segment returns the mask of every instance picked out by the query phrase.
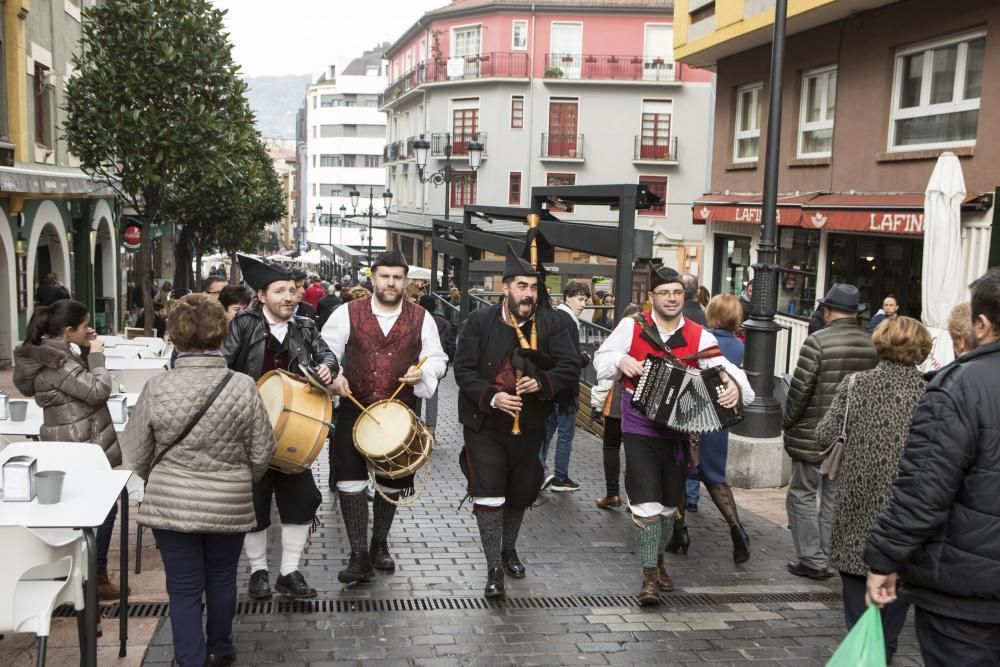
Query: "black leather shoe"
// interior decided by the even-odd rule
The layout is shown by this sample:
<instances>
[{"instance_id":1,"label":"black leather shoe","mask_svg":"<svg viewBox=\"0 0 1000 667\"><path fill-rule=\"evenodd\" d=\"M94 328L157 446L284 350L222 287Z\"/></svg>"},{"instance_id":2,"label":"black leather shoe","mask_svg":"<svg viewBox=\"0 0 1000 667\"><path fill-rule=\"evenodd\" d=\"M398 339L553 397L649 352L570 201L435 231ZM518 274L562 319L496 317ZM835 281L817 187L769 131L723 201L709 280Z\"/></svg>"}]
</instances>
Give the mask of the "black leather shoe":
<instances>
[{"instance_id":1,"label":"black leather shoe","mask_svg":"<svg viewBox=\"0 0 1000 667\"><path fill-rule=\"evenodd\" d=\"M391 572L395 571L396 566L388 550L386 541L378 541L372 540L370 547L370 559L375 569L387 571Z\"/></svg>"},{"instance_id":2,"label":"black leather shoe","mask_svg":"<svg viewBox=\"0 0 1000 667\"><path fill-rule=\"evenodd\" d=\"M497 567L489 568L488 576L488 580L484 591L485 597L489 598L504 597L505 595L504 573L502 568Z\"/></svg>"},{"instance_id":3,"label":"black leather shoe","mask_svg":"<svg viewBox=\"0 0 1000 667\"><path fill-rule=\"evenodd\" d=\"M514 578L519 579L524 578L526 573L523 565L519 559L515 550L501 551L501 558L503 569L507 574Z\"/></svg>"},{"instance_id":4,"label":"black leather shoe","mask_svg":"<svg viewBox=\"0 0 1000 667\"><path fill-rule=\"evenodd\" d=\"M666 547L665 551L671 553L677 553L679 550L683 555L687 555L690 543L690 539L687 526L675 527L671 537Z\"/></svg>"},{"instance_id":5,"label":"black leather shoe","mask_svg":"<svg viewBox=\"0 0 1000 667\"><path fill-rule=\"evenodd\" d=\"M289 597L296 598L313 598L317 596L317 591L308 585L300 571L296 570L286 575L280 575L276 581L275 590Z\"/></svg>"},{"instance_id":6,"label":"black leather shoe","mask_svg":"<svg viewBox=\"0 0 1000 667\"><path fill-rule=\"evenodd\" d=\"M236 656L235 652L230 654L220 655L209 654L205 663L205 667L226 667L236 663Z\"/></svg>"},{"instance_id":7,"label":"black leather shoe","mask_svg":"<svg viewBox=\"0 0 1000 667\"><path fill-rule=\"evenodd\" d=\"M828 569L824 570L809 567L796 561L791 561L787 563L787 568L790 573L797 576L815 579L828 579L834 577L833 572Z\"/></svg>"},{"instance_id":8,"label":"black leather shoe","mask_svg":"<svg viewBox=\"0 0 1000 667\"><path fill-rule=\"evenodd\" d=\"M253 572L250 579L248 593L252 599L264 600L272 598L272 593L269 582L268 571L263 569Z\"/></svg>"},{"instance_id":9,"label":"black leather shoe","mask_svg":"<svg viewBox=\"0 0 1000 667\"><path fill-rule=\"evenodd\" d=\"M371 581L375 574L370 557L368 552L362 552L352 551L350 557L347 568L338 572L338 582L345 584L350 584Z\"/></svg>"}]
</instances>

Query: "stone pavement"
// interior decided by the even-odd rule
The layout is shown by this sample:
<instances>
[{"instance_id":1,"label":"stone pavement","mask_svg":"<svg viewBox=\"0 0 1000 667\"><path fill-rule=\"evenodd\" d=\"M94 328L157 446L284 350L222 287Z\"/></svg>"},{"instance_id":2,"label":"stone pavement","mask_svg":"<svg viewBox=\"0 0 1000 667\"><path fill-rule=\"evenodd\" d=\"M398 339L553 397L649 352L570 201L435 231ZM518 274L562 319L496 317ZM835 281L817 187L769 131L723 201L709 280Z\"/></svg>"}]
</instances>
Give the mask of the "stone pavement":
<instances>
[{"instance_id":1,"label":"stone pavement","mask_svg":"<svg viewBox=\"0 0 1000 667\"><path fill-rule=\"evenodd\" d=\"M844 635L838 579L820 583L791 576L784 567L793 551L783 512L783 491L737 492L754 555L747 564L733 566L727 526L706 495L689 521L693 543L687 556L666 556L677 590L664 596L665 605L656 609L640 608L635 601L641 579L627 513L597 509L593 501L604 493L600 442L589 434L577 432L570 474L583 487L576 493L545 493L538 507L527 513L517 548L529 573L524 580L508 580L507 604L487 604L481 596L486 574L475 522L468 504L457 510L465 486L456 461L462 438L455 409L457 389L450 377L442 383L438 437L428 488L416 506L399 510L389 540L398 568L392 575L378 574L375 583L346 587L335 581L349 551L340 513L331 506L324 452L315 469L325 498L320 511L321 526L314 534L302 567L308 582L321 592L314 606L250 602L244 593L249 574L244 560L240 568L241 605L234 629L240 665L417 665L714 664L823 665ZM133 587L133 601L162 601L162 573L153 549L146 547L142 591ZM169 665L172 655L169 620L163 617L141 664L157 667ZM894 665L921 665L912 625L907 626ZM6 646L14 637L0 643L0 665L30 664L30 637L18 647L16 660ZM111 650L102 654L101 664L137 664L135 646L128 659L116 660ZM271 530L272 583L280 555L276 529ZM130 637L145 631L152 619L132 619ZM118 625L105 621L105 642ZM164 610L154 605L148 608L154 615Z\"/></svg>"}]
</instances>

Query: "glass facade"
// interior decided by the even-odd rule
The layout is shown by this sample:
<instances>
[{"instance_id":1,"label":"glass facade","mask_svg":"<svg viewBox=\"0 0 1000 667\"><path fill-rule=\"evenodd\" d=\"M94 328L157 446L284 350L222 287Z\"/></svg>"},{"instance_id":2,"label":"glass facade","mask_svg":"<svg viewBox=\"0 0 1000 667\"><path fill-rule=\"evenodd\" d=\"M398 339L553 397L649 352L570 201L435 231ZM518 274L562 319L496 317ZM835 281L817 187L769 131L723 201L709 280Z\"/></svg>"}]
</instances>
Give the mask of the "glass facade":
<instances>
[{"instance_id":1,"label":"glass facade","mask_svg":"<svg viewBox=\"0 0 1000 667\"><path fill-rule=\"evenodd\" d=\"M830 234L829 238L828 259L829 266L827 284L846 283L857 285L861 302L869 308L862 314L862 320L867 321L879 310L883 299L890 294L895 296L899 305L899 313L919 318L921 311L921 284L923 241L919 238L896 238Z\"/></svg>"},{"instance_id":2,"label":"glass facade","mask_svg":"<svg viewBox=\"0 0 1000 667\"><path fill-rule=\"evenodd\" d=\"M818 231L792 228L778 228L779 249L778 253L777 302L777 313L796 317L809 318L812 314L816 305L817 269L819 257L820 235Z\"/></svg>"}]
</instances>

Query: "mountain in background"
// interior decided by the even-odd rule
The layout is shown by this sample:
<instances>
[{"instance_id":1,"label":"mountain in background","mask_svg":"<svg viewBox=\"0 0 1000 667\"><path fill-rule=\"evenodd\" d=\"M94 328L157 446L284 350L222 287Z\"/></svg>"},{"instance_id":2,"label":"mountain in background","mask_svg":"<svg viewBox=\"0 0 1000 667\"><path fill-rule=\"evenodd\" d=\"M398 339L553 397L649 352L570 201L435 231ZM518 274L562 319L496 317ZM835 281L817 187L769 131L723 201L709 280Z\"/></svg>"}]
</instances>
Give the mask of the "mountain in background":
<instances>
[{"instance_id":1,"label":"mountain in background","mask_svg":"<svg viewBox=\"0 0 1000 667\"><path fill-rule=\"evenodd\" d=\"M306 75L291 75L247 77L248 90L247 95L250 105L255 114L257 127L264 138L294 140L296 114L303 102L307 88L313 77Z\"/></svg>"}]
</instances>

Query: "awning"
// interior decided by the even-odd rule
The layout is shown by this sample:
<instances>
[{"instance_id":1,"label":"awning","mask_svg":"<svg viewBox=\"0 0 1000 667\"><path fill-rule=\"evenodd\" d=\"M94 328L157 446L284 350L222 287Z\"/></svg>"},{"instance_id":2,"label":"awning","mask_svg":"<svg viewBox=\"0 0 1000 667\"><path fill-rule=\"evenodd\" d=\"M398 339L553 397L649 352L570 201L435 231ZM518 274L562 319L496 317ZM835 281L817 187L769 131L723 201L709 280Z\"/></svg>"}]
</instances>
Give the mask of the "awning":
<instances>
[{"instance_id":1,"label":"awning","mask_svg":"<svg viewBox=\"0 0 1000 667\"><path fill-rule=\"evenodd\" d=\"M104 198L117 196L114 190L106 184L95 181L80 170L57 168L0 167L0 192L51 195L76 195L93 198Z\"/></svg>"},{"instance_id":2,"label":"awning","mask_svg":"<svg viewBox=\"0 0 1000 667\"><path fill-rule=\"evenodd\" d=\"M923 236L924 194L880 194L812 193L807 195L783 196L778 199L778 222L781 226L900 235ZM695 224L704 224L708 221L733 222L760 225L762 220L760 194L743 195L705 195L693 203L693 216ZM993 194L970 193L962 203L962 211L986 211L993 205Z\"/></svg>"}]
</instances>

